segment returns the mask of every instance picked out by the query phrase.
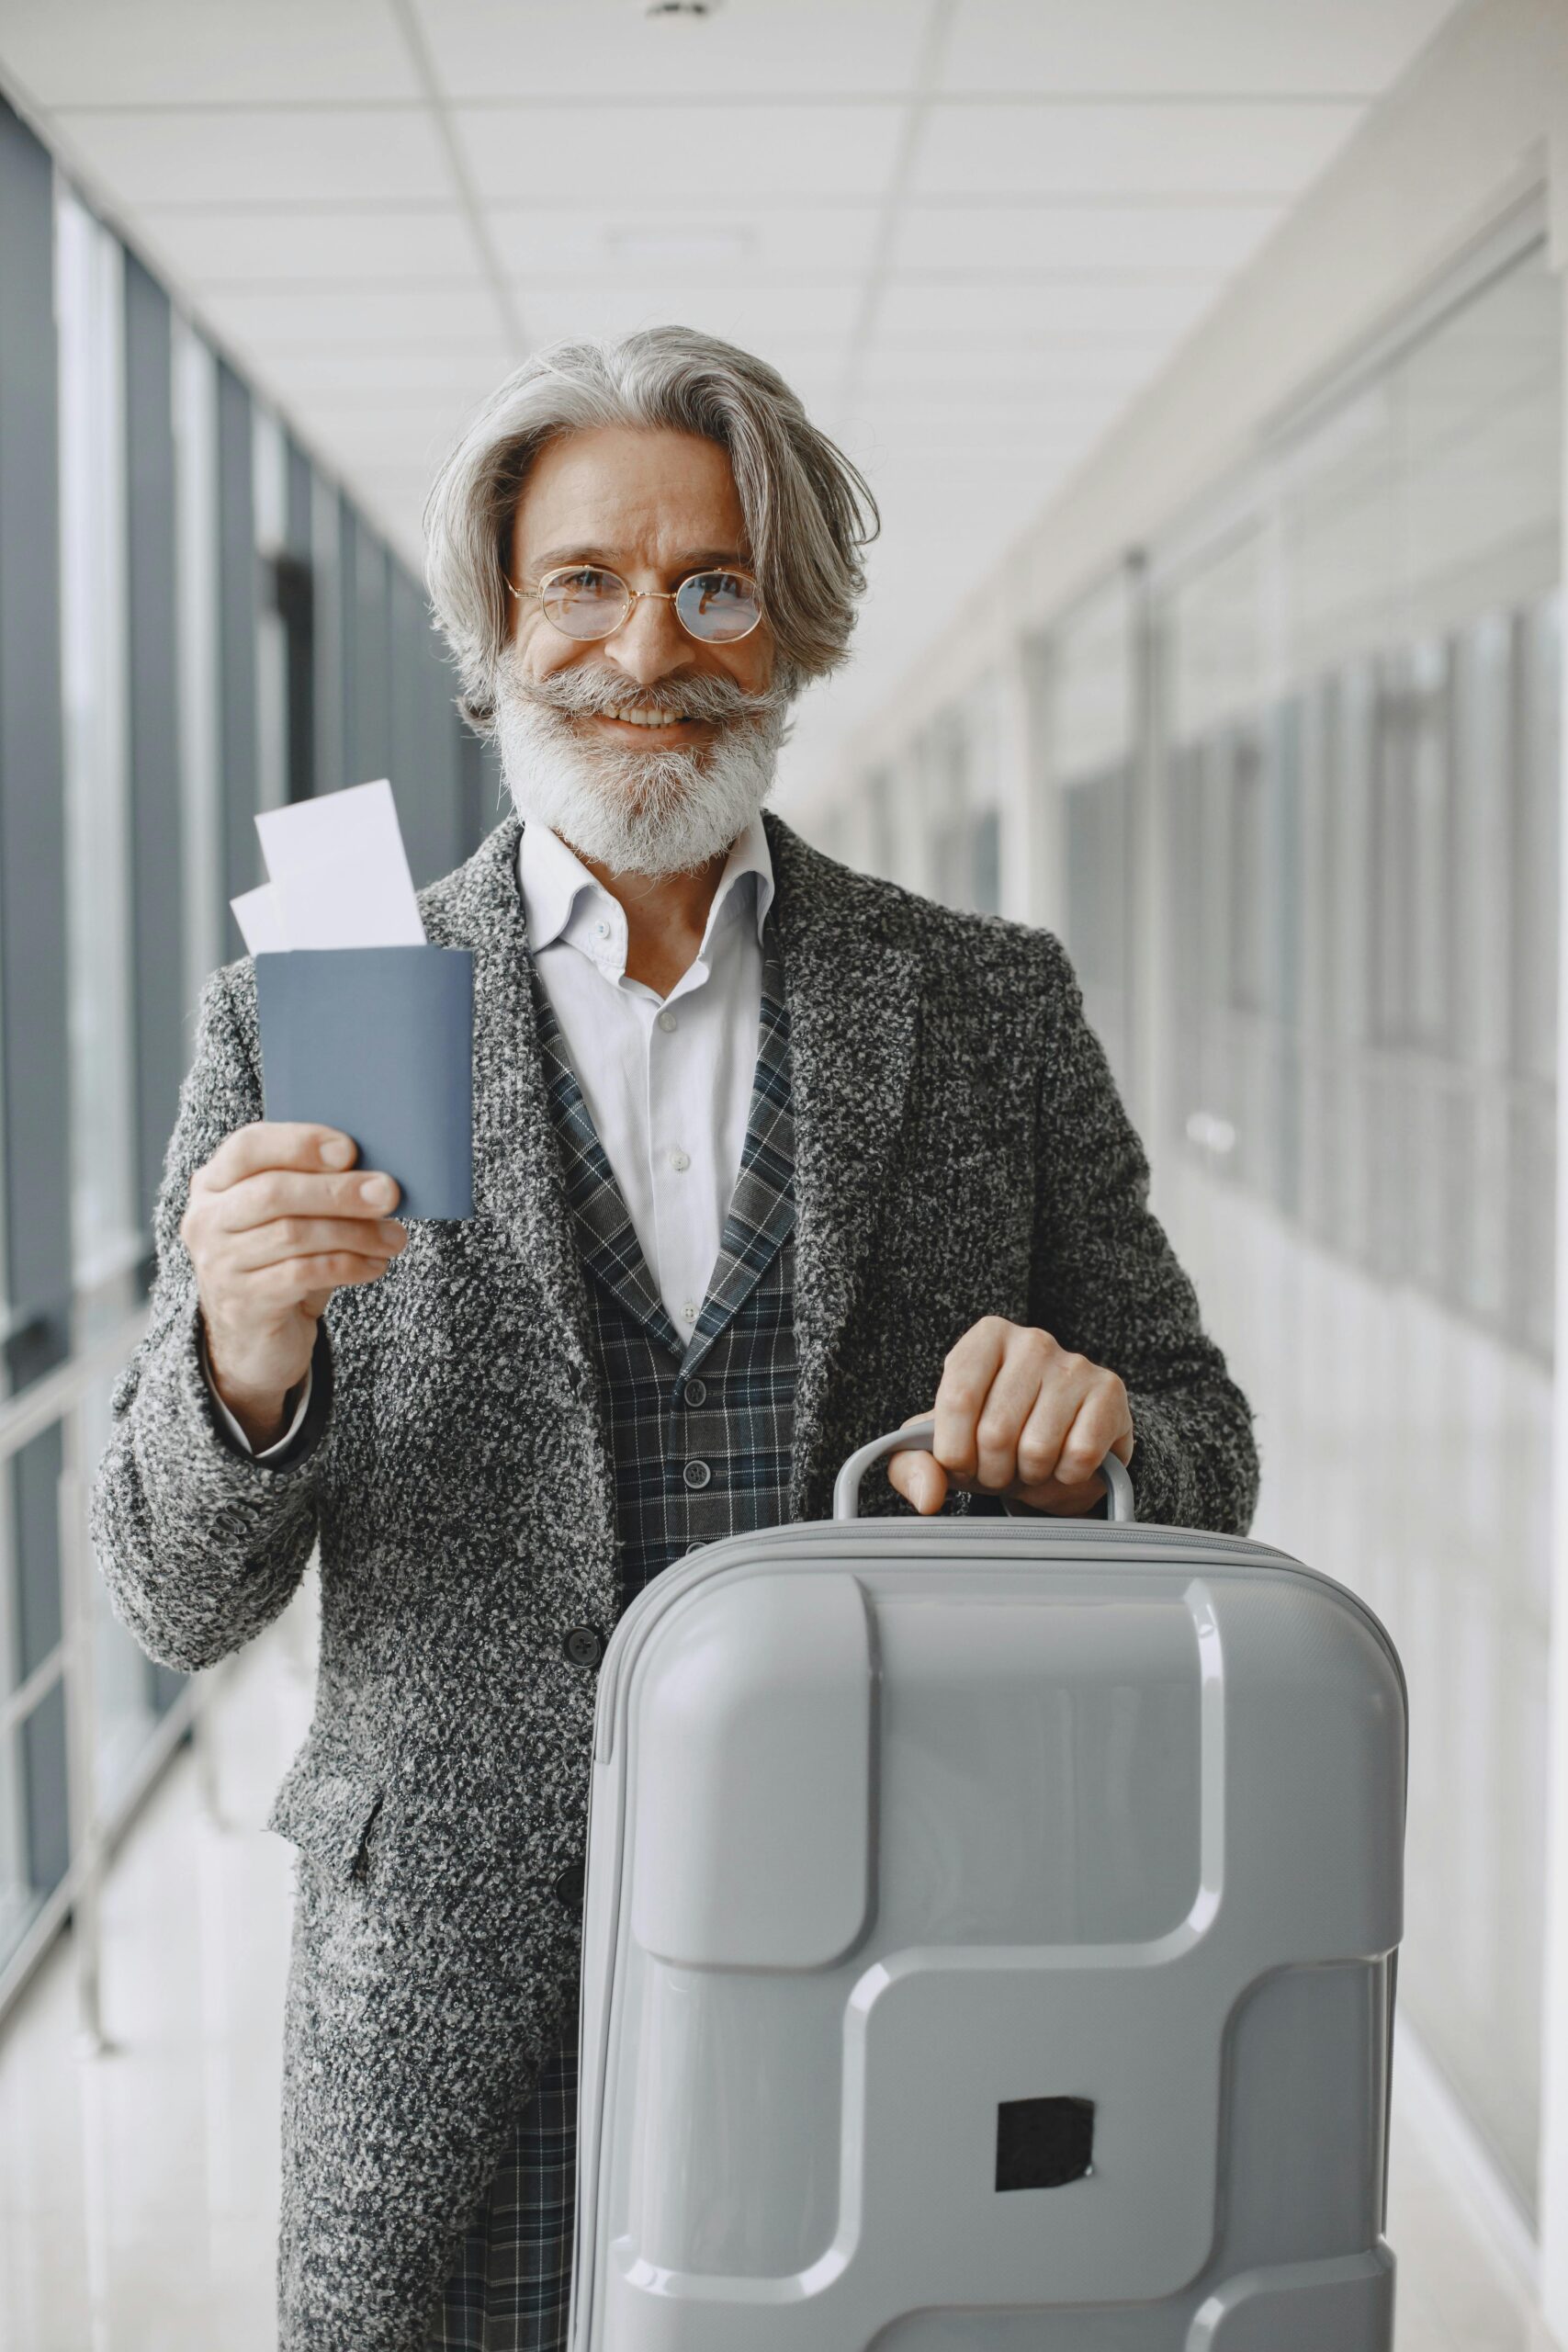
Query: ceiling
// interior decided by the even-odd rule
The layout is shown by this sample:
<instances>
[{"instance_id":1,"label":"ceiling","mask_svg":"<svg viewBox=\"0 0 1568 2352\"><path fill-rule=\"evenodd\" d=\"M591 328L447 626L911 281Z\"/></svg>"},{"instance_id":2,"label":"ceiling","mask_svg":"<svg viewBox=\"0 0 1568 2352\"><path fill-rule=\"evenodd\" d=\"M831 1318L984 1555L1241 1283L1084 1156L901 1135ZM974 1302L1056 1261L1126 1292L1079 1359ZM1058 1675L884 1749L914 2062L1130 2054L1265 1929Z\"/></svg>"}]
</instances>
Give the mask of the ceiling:
<instances>
[{"instance_id":1,"label":"ceiling","mask_svg":"<svg viewBox=\"0 0 1568 2352\"><path fill-rule=\"evenodd\" d=\"M1450 11L1451 0L722 0L709 17L648 16L646 0L9 0L0 20L0 79L85 187L417 568L422 503L434 466L470 408L535 346L566 333L602 334L671 318L722 334L773 360L869 477L884 513L853 665L804 703L785 789L890 694L955 600L1054 494Z\"/></svg>"}]
</instances>

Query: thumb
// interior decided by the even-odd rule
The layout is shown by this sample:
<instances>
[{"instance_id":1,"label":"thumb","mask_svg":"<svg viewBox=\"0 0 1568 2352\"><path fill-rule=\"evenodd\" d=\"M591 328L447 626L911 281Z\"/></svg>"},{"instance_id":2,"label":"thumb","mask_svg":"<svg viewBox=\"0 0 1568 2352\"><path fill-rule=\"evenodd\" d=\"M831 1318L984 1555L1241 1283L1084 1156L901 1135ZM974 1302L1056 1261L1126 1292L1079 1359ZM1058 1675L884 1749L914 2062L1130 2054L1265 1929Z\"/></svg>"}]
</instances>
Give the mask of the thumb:
<instances>
[{"instance_id":1,"label":"thumb","mask_svg":"<svg viewBox=\"0 0 1568 2352\"><path fill-rule=\"evenodd\" d=\"M888 1468L890 1482L922 1515L931 1515L941 1509L947 1491L947 1475L942 1464L927 1450L912 1449L890 1455Z\"/></svg>"}]
</instances>

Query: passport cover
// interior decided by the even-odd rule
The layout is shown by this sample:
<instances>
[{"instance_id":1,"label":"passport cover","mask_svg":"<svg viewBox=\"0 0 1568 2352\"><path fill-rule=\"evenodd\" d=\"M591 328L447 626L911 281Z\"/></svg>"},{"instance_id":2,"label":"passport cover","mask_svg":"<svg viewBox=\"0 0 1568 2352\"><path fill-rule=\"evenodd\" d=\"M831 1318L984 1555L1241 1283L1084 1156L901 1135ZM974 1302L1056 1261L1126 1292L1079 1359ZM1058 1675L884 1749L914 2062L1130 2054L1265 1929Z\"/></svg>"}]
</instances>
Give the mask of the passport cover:
<instances>
[{"instance_id":1,"label":"passport cover","mask_svg":"<svg viewBox=\"0 0 1568 2352\"><path fill-rule=\"evenodd\" d=\"M392 1216L462 1220L473 1216L472 1176L473 956L471 951L424 944L264 952L254 956L266 1119L327 1124L350 1135L359 1148L355 1168L390 1173L401 1188Z\"/></svg>"}]
</instances>

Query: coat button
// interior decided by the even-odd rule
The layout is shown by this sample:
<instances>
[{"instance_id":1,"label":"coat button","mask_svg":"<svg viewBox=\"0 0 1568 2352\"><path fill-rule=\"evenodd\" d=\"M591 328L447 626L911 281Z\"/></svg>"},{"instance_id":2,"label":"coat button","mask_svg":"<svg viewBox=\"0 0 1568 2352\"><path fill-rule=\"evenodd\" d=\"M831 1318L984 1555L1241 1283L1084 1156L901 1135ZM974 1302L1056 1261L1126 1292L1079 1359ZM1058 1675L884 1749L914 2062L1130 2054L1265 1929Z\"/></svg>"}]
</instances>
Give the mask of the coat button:
<instances>
[{"instance_id":1,"label":"coat button","mask_svg":"<svg viewBox=\"0 0 1568 2352\"><path fill-rule=\"evenodd\" d=\"M579 1906L583 1901L585 1883L585 1865L578 1860L567 1866L555 1879L555 1891L563 1904Z\"/></svg>"},{"instance_id":2,"label":"coat button","mask_svg":"<svg viewBox=\"0 0 1568 2352\"><path fill-rule=\"evenodd\" d=\"M574 1625L567 1630L563 1637L563 1650L568 1659L576 1666L587 1667L597 1665L603 1654L604 1644L596 1629L586 1625Z\"/></svg>"},{"instance_id":3,"label":"coat button","mask_svg":"<svg viewBox=\"0 0 1568 2352\"><path fill-rule=\"evenodd\" d=\"M697 1408L704 1404L706 1395L706 1385L701 1377L694 1375L685 1384L684 1401L689 1407Z\"/></svg>"},{"instance_id":4,"label":"coat button","mask_svg":"<svg viewBox=\"0 0 1568 2352\"><path fill-rule=\"evenodd\" d=\"M710 1482L712 1476L710 1465L705 1462L698 1460L686 1462L682 1474L684 1483L689 1488L699 1489L705 1487Z\"/></svg>"}]
</instances>

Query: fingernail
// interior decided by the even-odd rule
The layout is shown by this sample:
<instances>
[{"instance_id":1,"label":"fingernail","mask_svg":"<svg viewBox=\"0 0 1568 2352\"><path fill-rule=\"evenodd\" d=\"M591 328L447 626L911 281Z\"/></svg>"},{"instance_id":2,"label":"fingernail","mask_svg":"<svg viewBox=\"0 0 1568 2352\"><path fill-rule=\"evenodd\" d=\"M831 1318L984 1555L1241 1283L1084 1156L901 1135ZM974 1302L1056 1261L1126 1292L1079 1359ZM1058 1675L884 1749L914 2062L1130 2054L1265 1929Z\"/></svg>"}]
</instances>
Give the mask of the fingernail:
<instances>
[{"instance_id":1,"label":"fingernail","mask_svg":"<svg viewBox=\"0 0 1568 2352\"><path fill-rule=\"evenodd\" d=\"M394 1188L390 1180L386 1176L378 1175L367 1179L361 1185L361 1197L369 1206L390 1206L394 1195Z\"/></svg>"},{"instance_id":2,"label":"fingernail","mask_svg":"<svg viewBox=\"0 0 1568 2352\"><path fill-rule=\"evenodd\" d=\"M334 1138L324 1141L321 1147L321 1157L324 1164L335 1168L344 1168L349 1165L353 1159L355 1148L347 1138Z\"/></svg>"}]
</instances>

